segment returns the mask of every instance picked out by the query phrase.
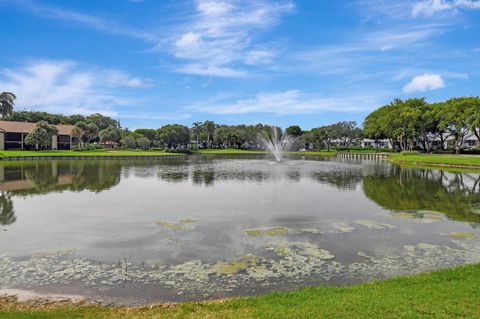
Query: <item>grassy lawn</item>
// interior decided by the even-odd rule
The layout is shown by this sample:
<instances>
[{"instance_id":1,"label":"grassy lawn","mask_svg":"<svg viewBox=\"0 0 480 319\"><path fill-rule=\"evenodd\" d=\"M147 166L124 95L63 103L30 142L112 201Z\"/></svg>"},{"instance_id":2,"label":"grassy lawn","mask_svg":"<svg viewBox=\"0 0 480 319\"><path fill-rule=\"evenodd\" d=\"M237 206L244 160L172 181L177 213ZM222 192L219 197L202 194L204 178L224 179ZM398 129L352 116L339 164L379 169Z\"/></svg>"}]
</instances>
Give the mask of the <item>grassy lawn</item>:
<instances>
[{"instance_id":1,"label":"grassy lawn","mask_svg":"<svg viewBox=\"0 0 480 319\"><path fill-rule=\"evenodd\" d=\"M230 148L231 149L204 149L196 150L192 151L195 153L202 154L263 154L267 153L264 151L246 150L238 149L234 149Z\"/></svg>"},{"instance_id":2,"label":"grassy lawn","mask_svg":"<svg viewBox=\"0 0 480 319\"><path fill-rule=\"evenodd\" d=\"M474 155L428 155L424 154L420 155L410 155L392 154L388 157L394 162L404 164L409 164L429 166L437 166L448 165L462 167L475 167L480 168L480 156Z\"/></svg>"},{"instance_id":3,"label":"grassy lawn","mask_svg":"<svg viewBox=\"0 0 480 319\"><path fill-rule=\"evenodd\" d=\"M130 156L163 155L178 155L178 154L162 152L163 151L154 151L132 150L101 150L83 151L61 150L51 151L53 150L45 151L24 151L7 150L3 151L0 151L0 157L12 157L31 156L35 157L42 156Z\"/></svg>"},{"instance_id":4,"label":"grassy lawn","mask_svg":"<svg viewBox=\"0 0 480 319\"><path fill-rule=\"evenodd\" d=\"M289 152L288 154L294 155L313 156L334 156L338 153L336 151L332 151L323 150L319 151L307 151Z\"/></svg>"},{"instance_id":5,"label":"grassy lawn","mask_svg":"<svg viewBox=\"0 0 480 319\"><path fill-rule=\"evenodd\" d=\"M280 292L258 297L231 299L219 301L138 307L134 308L120 307L94 307L70 305L63 303L45 305L43 310L27 304L19 304L5 298L0 300L0 318L223 318L365 318L480 318L480 265L471 265L448 270L369 283L343 287L324 286L289 292Z\"/></svg>"}]
</instances>

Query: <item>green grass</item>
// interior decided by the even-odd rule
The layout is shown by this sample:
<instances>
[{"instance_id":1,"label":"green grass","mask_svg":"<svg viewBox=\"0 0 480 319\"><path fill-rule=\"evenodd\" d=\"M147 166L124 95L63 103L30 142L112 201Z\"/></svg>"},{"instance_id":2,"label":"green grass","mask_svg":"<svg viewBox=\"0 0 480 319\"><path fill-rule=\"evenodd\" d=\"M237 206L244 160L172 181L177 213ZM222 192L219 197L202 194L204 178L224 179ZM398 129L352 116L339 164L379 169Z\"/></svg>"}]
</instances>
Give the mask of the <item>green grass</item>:
<instances>
[{"instance_id":1,"label":"green grass","mask_svg":"<svg viewBox=\"0 0 480 319\"><path fill-rule=\"evenodd\" d=\"M196 150L192 151L195 153L202 154L234 154L240 154L238 155L245 154L263 154L267 153L264 151L246 150L238 149L228 148L226 149L204 149Z\"/></svg>"},{"instance_id":2,"label":"green grass","mask_svg":"<svg viewBox=\"0 0 480 319\"><path fill-rule=\"evenodd\" d=\"M313 156L334 156L338 153L336 151L332 151L323 150L319 151L307 151L289 152L288 154L294 155Z\"/></svg>"},{"instance_id":3,"label":"green grass","mask_svg":"<svg viewBox=\"0 0 480 319\"><path fill-rule=\"evenodd\" d=\"M388 158L393 162L403 164L411 164L421 166L434 166L441 167L443 166L480 168L480 156L476 155L429 155L425 154L419 155L413 155L391 154Z\"/></svg>"},{"instance_id":4,"label":"green grass","mask_svg":"<svg viewBox=\"0 0 480 319\"><path fill-rule=\"evenodd\" d=\"M92 307L63 304L50 304L41 309L3 299L0 303L0 318L148 318L269 318L387 318L480 318L480 265L472 265L458 268L411 276L344 287L324 286L289 292L280 292L258 297L241 298L218 301L137 307L133 308L121 307Z\"/></svg>"},{"instance_id":5,"label":"green grass","mask_svg":"<svg viewBox=\"0 0 480 319\"><path fill-rule=\"evenodd\" d=\"M178 154L162 152L163 151L154 151L132 150L102 150L82 151L62 150L34 151L24 151L6 150L4 151L0 151L0 157L28 157L51 156L55 157L60 156L120 156L136 156L169 155L178 155Z\"/></svg>"}]
</instances>

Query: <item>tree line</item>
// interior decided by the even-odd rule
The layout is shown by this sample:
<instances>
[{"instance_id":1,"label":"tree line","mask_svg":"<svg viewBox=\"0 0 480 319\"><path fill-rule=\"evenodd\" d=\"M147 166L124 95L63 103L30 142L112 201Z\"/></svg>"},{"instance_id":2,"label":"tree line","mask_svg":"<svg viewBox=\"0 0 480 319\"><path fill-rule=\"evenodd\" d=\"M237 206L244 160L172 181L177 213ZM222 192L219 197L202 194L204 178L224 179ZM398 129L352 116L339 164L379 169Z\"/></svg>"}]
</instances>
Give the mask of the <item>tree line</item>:
<instances>
[{"instance_id":1,"label":"tree line","mask_svg":"<svg viewBox=\"0 0 480 319\"><path fill-rule=\"evenodd\" d=\"M461 97L459 98L452 98L446 101L433 103L428 103L425 98L413 98L405 100L395 99L389 104L381 107L369 114L364 121L364 135L375 140L388 139L392 145L397 146L403 151L407 151L419 146L425 151L429 152L436 148L444 150L448 147L452 147L458 155L462 149L466 138L472 132L480 142L480 97Z\"/></svg>"},{"instance_id":2,"label":"tree line","mask_svg":"<svg viewBox=\"0 0 480 319\"><path fill-rule=\"evenodd\" d=\"M417 148L429 152L437 148L444 150L451 147L458 154L464 146L465 137L473 132L480 143L480 97L460 97L441 102L429 103L425 98L395 99L390 103L379 108L368 114L361 129L355 121L341 121L337 123L318 127L304 131L296 124L285 129L283 133L293 137L292 149L328 149L335 147L349 148L358 145L364 137L374 140L377 146L380 140L388 140L393 147L405 151ZM78 148L88 148L94 143L116 146L130 149L135 148L147 149L154 148L180 149L195 148L242 148L255 149L262 148L258 136L272 133L273 126L261 124L253 125L228 125L218 124L212 121L194 122L191 127L178 124L169 124L156 129L139 128L133 131L121 127L120 122L112 118L98 113L86 116L80 115L67 115L30 111L14 111L15 94L3 91L0 95L0 112L2 119L6 120L38 123L36 128L27 138L25 142L40 149L50 147L51 136L57 132L54 125L61 124L75 125L70 135L79 142Z\"/></svg>"}]
</instances>

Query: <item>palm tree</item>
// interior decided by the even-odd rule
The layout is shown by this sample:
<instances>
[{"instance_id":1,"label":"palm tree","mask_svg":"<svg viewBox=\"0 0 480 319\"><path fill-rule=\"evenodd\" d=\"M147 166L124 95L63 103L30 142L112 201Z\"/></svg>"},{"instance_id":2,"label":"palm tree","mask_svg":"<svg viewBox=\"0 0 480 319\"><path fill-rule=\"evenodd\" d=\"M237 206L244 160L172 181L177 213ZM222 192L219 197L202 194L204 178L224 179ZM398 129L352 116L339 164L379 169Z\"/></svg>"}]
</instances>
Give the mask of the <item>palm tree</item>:
<instances>
[{"instance_id":1,"label":"palm tree","mask_svg":"<svg viewBox=\"0 0 480 319\"><path fill-rule=\"evenodd\" d=\"M211 145L210 144L211 139L213 136L216 128L216 124L212 121L211 121L208 120L203 123L203 127L207 134L207 148L210 148Z\"/></svg>"},{"instance_id":2,"label":"palm tree","mask_svg":"<svg viewBox=\"0 0 480 319\"><path fill-rule=\"evenodd\" d=\"M194 134L196 137L196 145L197 151L199 148L199 135L201 134L203 127L203 126L202 122L197 121L192 124L192 130Z\"/></svg>"},{"instance_id":3,"label":"palm tree","mask_svg":"<svg viewBox=\"0 0 480 319\"><path fill-rule=\"evenodd\" d=\"M79 127L78 126L74 126L71 131L70 134L71 138L77 138L79 142L80 144L81 142L81 140L80 139L83 134L83 130ZM71 143L72 145L72 140Z\"/></svg>"},{"instance_id":4,"label":"palm tree","mask_svg":"<svg viewBox=\"0 0 480 319\"><path fill-rule=\"evenodd\" d=\"M15 102L16 97L13 93L9 92L2 92L0 95L0 115L4 118L12 113L14 105L14 100Z\"/></svg>"}]
</instances>

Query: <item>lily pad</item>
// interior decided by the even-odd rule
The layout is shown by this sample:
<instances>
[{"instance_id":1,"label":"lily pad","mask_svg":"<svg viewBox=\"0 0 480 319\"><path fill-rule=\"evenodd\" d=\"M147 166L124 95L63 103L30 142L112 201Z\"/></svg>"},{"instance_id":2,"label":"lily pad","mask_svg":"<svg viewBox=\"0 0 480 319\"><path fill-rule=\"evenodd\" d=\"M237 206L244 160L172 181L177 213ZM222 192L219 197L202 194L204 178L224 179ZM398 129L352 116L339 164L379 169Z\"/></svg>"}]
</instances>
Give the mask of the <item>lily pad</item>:
<instances>
[{"instance_id":1,"label":"lily pad","mask_svg":"<svg viewBox=\"0 0 480 319\"><path fill-rule=\"evenodd\" d=\"M391 217L396 219L405 220L421 223L430 223L439 222L445 220L445 215L441 213L432 211L423 211L397 211L389 215Z\"/></svg>"},{"instance_id":2,"label":"lily pad","mask_svg":"<svg viewBox=\"0 0 480 319\"><path fill-rule=\"evenodd\" d=\"M265 229L250 229L244 230L244 233L250 236L270 236L274 237L275 236L279 236L288 234L288 229L285 227L273 227L275 228Z\"/></svg>"},{"instance_id":3,"label":"lily pad","mask_svg":"<svg viewBox=\"0 0 480 319\"><path fill-rule=\"evenodd\" d=\"M334 229L338 232L345 233L349 233L354 231L356 229L347 223L335 223L332 225Z\"/></svg>"},{"instance_id":4,"label":"lily pad","mask_svg":"<svg viewBox=\"0 0 480 319\"><path fill-rule=\"evenodd\" d=\"M176 223L172 222L161 221L157 221L156 224L166 229L170 230L174 232L183 232L192 231L194 227L194 223L198 222L192 219L183 219Z\"/></svg>"},{"instance_id":5,"label":"lily pad","mask_svg":"<svg viewBox=\"0 0 480 319\"><path fill-rule=\"evenodd\" d=\"M475 238L475 234L471 232L453 232L446 234L442 234L453 238L460 239L471 239Z\"/></svg>"},{"instance_id":6,"label":"lily pad","mask_svg":"<svg viewBox=\"0 0 480 319\"><path fill-rule=\"evenodd\" d=\"M366 227L372 229L393 229L396 227L394 226L386 223L382 223L370 220L356 220L355 223Z\"/></svg>"},{"instance_id":7,"label":"lily pad","mask_svg":"<svg viewBox=\"0 0 480 319\"><path fill-rule=\"evenodd\" d=\"M212 266L212 272L222 274L228 275L232 275L249 268L254 266L258 263L259 259L257 256L251 255L247 255L238 259L228 262L219 262Z\"/></svg>"}]
</instances>

